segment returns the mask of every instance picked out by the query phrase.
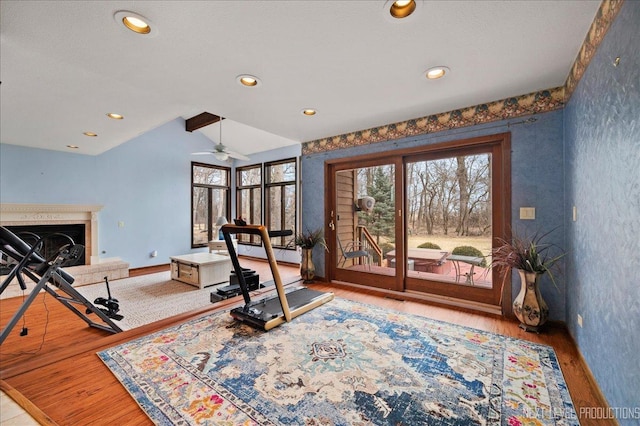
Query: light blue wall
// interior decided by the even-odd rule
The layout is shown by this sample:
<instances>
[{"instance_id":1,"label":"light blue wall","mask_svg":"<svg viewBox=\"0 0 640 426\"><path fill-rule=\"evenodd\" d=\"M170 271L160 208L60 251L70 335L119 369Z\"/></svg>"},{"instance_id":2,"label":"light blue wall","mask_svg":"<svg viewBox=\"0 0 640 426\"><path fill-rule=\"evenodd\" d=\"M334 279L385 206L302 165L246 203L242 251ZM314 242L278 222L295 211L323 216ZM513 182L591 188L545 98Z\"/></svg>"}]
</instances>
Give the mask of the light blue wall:
<instances>
[{"instance_id":1,"label":"light blue wall","mask_svg":"<svg viewBox=\"0 0 640 426\"><path fill-rule=\"evenodd\" d=\"M38 149L26 148L12 145L0 144L0 203L36 203L59 204L100 204L100 194L96 192L95 173L98 162L96 157Z\"/></svg>"},{"instance_id":2,"label":"light blue wall","mask_svg":"<svg viewBox=\"0 0 640 426\"><path fill-rule=\"evenodd\" d=\"M98 204L104 206L98 215L99 238L98 247L101 258L119 257L128 262L132 268L169 263L169 256L202 251L207 249L191 249L190 233L191 161L228 166L226 162L217 161L214 156L191 156L192 152L212 149L212 142L199 132L188 133L184 129L184 120L176 119L97 156L52 151L0 144L0 203ZM252 155L251 161L233 163L233 167L291 158L300 156L300 144ZM299 252L287 250L275 250L278 260L298 262L300 258ZM259 257L266 257L263 249L240 247L239 253ZM150 258L151 251L158 251L158 257ZM232 172L232 187L235 188L235 176ZM232 201L236 191L231 191ZM121 221L125 227L118 226Z\"/></svg>"},{"instance_id":3,"label":"light blue wall","mask_svg":"<svg viewBox=\"0 0 640 426\"><path fill-rule=\"evenodd\" d=\"M199 132L188 133L184 129L184 121L180 119L168 123L114 148L99 156L96 178L104 207L100 214L100 249L106 257L117 256L129 262L133 268L169 262L169 256L201 251L206 249L192 250L190 238L191 160L220 165L226 165L212 157L193 157L190 152L210 149L212 143ZM158 253L158 258L151 258L150 253L156 249ZM119 222L124 222L124 227L119 227Z\"/></svg>"},{"instance_id":4,"label":"light blue wall","mask_svg":"<svg viewBox=\"0 0 640 426\"><path fill-rule=\"evenodd\" d=\"M585 359L612 407L640 407L640 399L640 283L639 278L640 260L640 1L627 1L597 51L565 109L566 174L567 194L565 211L577 206L577 221L573 222L570 216L566 215L567 243L570 254L567 261L568 290L567 309L567 323ZM620 424L637 425L637 420L620 419ZM584 319L582 328L576 324L579 313ZM618 55L621 59L618 68L612 65Z\"/></svg>"},{"instance_id":5,"label":"light blue wall","mask_svg":"<svg viewBox=\"0 0 640 426\"><path fill-rule=\"evenodd\" d=\"M324 163L328 160L434 144L449 141L505 132L511 132L512 154L512 228L526 234L531 234L541 229L545 231L555 229L548 241L562 247L564 241L563 222L563 202L564 198L563 171L563 111L556 111L535 116L536 122L529 124L515 124L523 121L529 117L453 130L392 141L310 155L302 156L302 218L304 228L314 229L324 226L327 221L324 215L325 191L317 190L324 187ZM552 319L565 321L565 287L563 275L556 278L559 289L555 288L545 276L541 285L542 293L550 308ZM536 220L519 220L519 207L536 207ZM325 255L320 249L314 253L314 261L317 271L324 273L325 263ZM512 293L515 298L521 285L515 273L512 285Z\"/></svg>"},{"instance_id":6,"label":"light blue wall","mask_svg":"<svg viewBox=\"0 0 640 426\"><path fill-rule=\"evenodd\" d=\"M92 156L36 149L0 144L0 203L15 203L98 204L104 206L98 215L99 239L99 252L101 258L118 257L130 263L131 268L169 263L169 256L205 250L190 248L190 165L192 160L224 165L213 158L193 157L190 153L211 148L212 142L198 132L189 133L184 130L184 120L177 119L148 132L98 156ZM158 258L149 257L153 249L158 251ZM124 222L124 227L119 227L118 222Z\"/></svg>"}]
</instances>

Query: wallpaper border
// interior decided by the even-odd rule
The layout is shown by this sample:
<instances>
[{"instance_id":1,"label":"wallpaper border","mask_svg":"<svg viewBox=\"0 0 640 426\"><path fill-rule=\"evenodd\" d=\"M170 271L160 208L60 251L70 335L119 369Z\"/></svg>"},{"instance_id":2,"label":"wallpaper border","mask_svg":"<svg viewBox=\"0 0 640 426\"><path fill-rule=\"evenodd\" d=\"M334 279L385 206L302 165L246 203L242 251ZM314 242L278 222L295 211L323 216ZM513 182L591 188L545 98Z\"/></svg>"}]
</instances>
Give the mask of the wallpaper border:
<instances>
[{"instance_id":1,"label":"wallpaper border","mask_svg":"<svg viewBox=\"0 0 640 426\"><path fill-rule=\"evenodd\" d=\"M586 36L581 48L568 76L564 86L565 90L565 103L568 102L572 94L594 55L594 54L621 8L625 0L603 0L591 26L589 31Z\"/></svg>"},{"instance_id":2,"label":"wallpaper border","mask_svg":"<svg viewBox=\"0 0 640 426\"><path fill-rule=\"evenodd\" d=\"M493 122L528 115L547 112L563 108L570 97L614 19L625 0L603 0L563 87L558 87L479 105L386 125L302 143L302 155L306 155L364 145L469 126Z\"/></svg>"}]
</instances>

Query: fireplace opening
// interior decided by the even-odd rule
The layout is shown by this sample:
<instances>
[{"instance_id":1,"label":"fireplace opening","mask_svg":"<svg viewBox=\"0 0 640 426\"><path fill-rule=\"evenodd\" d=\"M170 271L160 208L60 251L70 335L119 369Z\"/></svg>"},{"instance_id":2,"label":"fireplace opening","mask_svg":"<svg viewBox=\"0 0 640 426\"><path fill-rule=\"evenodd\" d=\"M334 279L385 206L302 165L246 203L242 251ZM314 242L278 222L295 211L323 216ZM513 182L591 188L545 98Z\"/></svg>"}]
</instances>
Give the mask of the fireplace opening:
<instances>
[{"instance_id":1,"label":"fireplace opening","mask_svg":"<svg viewBox=\"0 0 640 426\"><path fill-rule=\"evenodd\" d=\"M50 224L46 225L30 225L6 226L10 231L17 235L31 245L35 243L35 238L30 236L28 233L32 233L45 239L43 246L40 250L40 253L46 260L57 254L62 246L69 244L69 240L64 237L53 234L63 234L68 236L73 239L74 243L86 246L85 241L85 224ZM75 264L83 266L86 262L85 251ZM9 273L11 269L3 266L0 270L0 275L5 275Z\"/></svg>"}]
</instances>

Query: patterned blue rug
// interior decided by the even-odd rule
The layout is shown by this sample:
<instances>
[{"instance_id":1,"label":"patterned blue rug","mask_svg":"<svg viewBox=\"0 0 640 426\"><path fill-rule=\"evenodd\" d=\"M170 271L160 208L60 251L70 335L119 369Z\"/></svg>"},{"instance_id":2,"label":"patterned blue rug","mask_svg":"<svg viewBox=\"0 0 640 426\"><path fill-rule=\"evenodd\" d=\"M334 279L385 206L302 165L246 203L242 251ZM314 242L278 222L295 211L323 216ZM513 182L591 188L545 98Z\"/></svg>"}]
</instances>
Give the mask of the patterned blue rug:
<instances>
[{"instance_id":1,"label":"patterned blue rug","mask_svg":"<svg viewBox=\"0 0 640 426\"><path fill-rule=\"evenodd\" d=\"M103 351L98 354L155 424L291 425L579 425L554 350L547 346L335 298L330 302L268 332L259 331L235 321L225 312L194 320Z\"/></svg>"}]
</instances>

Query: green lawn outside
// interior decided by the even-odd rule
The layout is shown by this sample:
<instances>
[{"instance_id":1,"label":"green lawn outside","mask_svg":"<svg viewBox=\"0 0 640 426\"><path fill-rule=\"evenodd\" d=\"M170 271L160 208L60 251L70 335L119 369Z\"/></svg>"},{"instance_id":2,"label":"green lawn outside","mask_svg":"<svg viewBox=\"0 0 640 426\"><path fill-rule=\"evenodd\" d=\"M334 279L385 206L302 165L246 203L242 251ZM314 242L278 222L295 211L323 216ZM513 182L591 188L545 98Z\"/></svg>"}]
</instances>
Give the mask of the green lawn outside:
<instances>
[{"instance_id":1,"label":"green lawn outside","mask_svg":"<svg viewBox=\"0 0 640 426\"><path fill-rule=\"evenodd\" d=\"M491 237L487 236L461 236L449 235L436 234L432 235L413 235L409 236L408 243L408 248L415 248L422 243L429 242L437 244L444 250L451 252L455 247L462 246L472 246L478 249L485 255L489 255L491 251Z\"/></svg>"}]
</instances>

